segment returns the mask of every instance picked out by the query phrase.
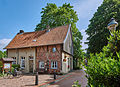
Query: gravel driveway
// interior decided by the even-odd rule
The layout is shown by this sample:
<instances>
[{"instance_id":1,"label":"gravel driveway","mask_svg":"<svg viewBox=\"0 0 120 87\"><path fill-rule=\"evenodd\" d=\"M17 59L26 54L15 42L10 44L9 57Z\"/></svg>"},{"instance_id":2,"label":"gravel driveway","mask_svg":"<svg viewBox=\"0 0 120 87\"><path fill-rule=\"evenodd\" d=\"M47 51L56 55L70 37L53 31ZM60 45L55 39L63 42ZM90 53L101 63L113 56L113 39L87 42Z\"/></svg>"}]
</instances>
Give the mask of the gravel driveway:
<instances>
[{"instance_id":1,"label":"gravel driveway","mask_svg":"<svg viewBox=\"0 0 120 87\"><path fill-rule=\"evenodd\" d=\"M5 78L0 77L0 87L29 87L34 86L35 82L35 76L31 75L25 75L19 78L7 79L3 79ZM40 75L39 76L39 84L46 82L53 79L53 75L48 75L42 74Z\"/></svg>"}]
</instances>

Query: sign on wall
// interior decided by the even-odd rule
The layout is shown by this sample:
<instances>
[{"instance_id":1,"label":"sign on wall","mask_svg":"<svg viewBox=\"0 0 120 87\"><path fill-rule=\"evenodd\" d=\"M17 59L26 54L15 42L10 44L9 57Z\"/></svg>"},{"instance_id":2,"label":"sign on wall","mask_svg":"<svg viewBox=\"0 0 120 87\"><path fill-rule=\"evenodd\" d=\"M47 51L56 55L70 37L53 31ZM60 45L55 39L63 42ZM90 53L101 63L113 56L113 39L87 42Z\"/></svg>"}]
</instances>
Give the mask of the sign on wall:
<instances>
[{"instance_id":1,"label":"sign on wall","mask_svg":"<svg viewBox=\"0 0 120 87\"><path fill-rule=\"evenodd\" d=\"M4 63L4 69L10 69L10 63Z\"/></svg>"}]
</instances>

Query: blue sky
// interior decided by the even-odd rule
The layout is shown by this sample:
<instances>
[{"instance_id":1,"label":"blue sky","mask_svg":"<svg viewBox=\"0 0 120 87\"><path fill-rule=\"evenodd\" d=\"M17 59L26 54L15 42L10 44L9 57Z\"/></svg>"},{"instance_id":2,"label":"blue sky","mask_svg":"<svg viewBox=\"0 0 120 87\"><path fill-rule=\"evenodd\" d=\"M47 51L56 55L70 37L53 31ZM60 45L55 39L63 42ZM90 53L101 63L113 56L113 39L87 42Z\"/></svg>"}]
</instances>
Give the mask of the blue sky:
<instances>
[{"instance_id":1,"label":"blue sky","mask_svg":"<svg viewBox=\"0 0 120 87\"><path fill-rule=\"evenodd\" d=\"M93 16L93 15L97 10L98 7L102 4L103 0L0 0L0 50L4 50L3 49L17 33L18 33L20 29L22 29L26 32L34 31L35 28L38 23L40 22L41 16L40 12L43 10L41 9L45 7L47 3L54 3L58 6L60 6L65 3L70 3L73 7L74 5L74 10L77 11L78 16L79 20L77 23L77 27L81 32L84 37L83 38L82 42L83 48L83 49L88 47L87 46L83 44L86 40L87 36L85 33L86 28L87 29L89 22L89 21Z\"/></svg>"}]
</instances>

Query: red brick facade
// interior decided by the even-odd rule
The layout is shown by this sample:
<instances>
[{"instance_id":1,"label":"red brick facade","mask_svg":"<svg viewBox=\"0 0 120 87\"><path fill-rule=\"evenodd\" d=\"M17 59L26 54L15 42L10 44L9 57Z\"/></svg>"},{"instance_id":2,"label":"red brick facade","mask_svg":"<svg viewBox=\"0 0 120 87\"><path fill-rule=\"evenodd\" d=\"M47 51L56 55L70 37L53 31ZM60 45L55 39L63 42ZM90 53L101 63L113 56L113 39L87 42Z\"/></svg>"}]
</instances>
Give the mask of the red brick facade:
<instances>
[{"instance_id":1,"label":"red brick facade","mask_svg":"<svg viewBox=\"0 0 120 87\"><path fill-rule=\"evenodd\" d=\"M41 72L42 71L47 71L47 73L53 73L53 69L51 69L51 61L57 61L57 67L56 71L59 72L60 72L60 71L62 68L61 69L62 65L61 67L62 63L62 45L51 45L49 46L43 46L37 47L37 52L36 63L36 67L37 71ZM39 61L44 61L45 65L45 68L44 69L40 69L39 66ZM53 50L54 46L56 49L56 50L54 53Z\"/></svg>"}]
</instances>

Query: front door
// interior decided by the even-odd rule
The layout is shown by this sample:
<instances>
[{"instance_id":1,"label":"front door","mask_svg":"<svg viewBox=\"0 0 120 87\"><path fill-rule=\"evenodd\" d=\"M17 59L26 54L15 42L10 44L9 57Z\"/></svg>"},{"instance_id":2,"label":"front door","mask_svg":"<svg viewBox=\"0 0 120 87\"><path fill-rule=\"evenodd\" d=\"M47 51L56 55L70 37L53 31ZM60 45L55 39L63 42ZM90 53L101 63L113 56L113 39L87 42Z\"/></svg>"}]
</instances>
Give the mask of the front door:
<instances>
[{"instance_id":1,"label":"front door","mask_svg":"<svg viewBox=\"0 0 120 87\"><path fill-rule=\"evenodd\" d=\"M29 60L29 72L33 72L33 60Z\"/></svg>"}]
</instances>

